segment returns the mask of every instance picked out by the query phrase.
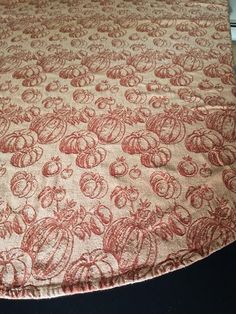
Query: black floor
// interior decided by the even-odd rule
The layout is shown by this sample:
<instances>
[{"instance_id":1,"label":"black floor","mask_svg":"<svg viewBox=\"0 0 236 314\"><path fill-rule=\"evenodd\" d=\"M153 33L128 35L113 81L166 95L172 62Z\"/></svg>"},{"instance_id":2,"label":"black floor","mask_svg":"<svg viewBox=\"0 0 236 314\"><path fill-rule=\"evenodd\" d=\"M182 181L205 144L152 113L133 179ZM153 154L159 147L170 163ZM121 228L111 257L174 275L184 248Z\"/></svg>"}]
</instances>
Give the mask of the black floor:
<instances>
[{"instance_id":1,"label":"black floor","mask_svg":"<svg viewBox=\"0 0 236 314\"><path fill-rule=\"evenodd\" d=\"M46 300L32 301L20 301L0 300L0 314L59 314L63 313L68 314L164 314L168 313L177 314L236 314L236 243L231 245L215 253L206 259L186 268L158 278L141 283L124 287L113 289L106 291L65 297Z\"/></svg>"}]
</instances>

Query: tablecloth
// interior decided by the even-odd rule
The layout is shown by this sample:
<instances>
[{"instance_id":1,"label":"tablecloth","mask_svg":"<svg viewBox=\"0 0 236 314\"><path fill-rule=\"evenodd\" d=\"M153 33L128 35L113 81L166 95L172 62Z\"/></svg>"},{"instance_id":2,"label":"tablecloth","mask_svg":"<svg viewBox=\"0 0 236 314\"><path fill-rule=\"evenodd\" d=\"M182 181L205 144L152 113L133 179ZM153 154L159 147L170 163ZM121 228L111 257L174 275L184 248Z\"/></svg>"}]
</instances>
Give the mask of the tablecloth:
<instances>
[{"instance_id":1,"label":"tablecloth","mask_svg":"<svg viewBox=\"0 0 236 314\"><path fill-rule=\"evenodd\" d=\"M153 278L191 264L234 241L236 237L236 115L235 106L236 88L234 75L227 0L202 1L176 0L52 0L0 0L0 296L4 298L45 298L105 289Z\"/></svg>"}]
</instances>

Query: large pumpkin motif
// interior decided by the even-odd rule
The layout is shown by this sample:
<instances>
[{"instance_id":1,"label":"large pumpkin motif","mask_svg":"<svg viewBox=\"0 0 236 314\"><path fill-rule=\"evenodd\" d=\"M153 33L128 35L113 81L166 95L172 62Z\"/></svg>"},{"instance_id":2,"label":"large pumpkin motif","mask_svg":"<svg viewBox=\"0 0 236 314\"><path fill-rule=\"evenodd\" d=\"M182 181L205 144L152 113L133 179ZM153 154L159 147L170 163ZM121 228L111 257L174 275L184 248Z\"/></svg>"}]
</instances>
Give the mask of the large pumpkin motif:
<instances>
[{"instance_id":1,"label":"large pumpkin motif","mask_svg":"<svg viewBox=\"0 0 236 314\"><path fill-rule=\"evenodd\" d=\"M185 71L192 72L202 70L203 66L203 62L201 58L190 53L186 54L181 54L177 56L173 59L174 64L176 64L182 67Z\"/></svg>"},{"instance_id":2,"label":"large pumpkin motif","mask_svg":"<svg viewBox=\"0 0 236 314\"><path fill-rule=\"evenodd\" d=\"M60 140L66 132L67 124L65 120L53 113L48 113L34 119L31 123L30 126L30 130L32 130L37 133L38 137L38 142L42 144L49 144L54 143Z\"/></svg>"},{"instance_id":3,"label":"large pumpkin motif","mask_svg":"<svg viewBox=\"0 0 236 314\"><path fill-rule=\"evenodd\" d=\"M104 250L112 254L117 259L121 273L124 273L124 276L134 276L137 278L143 277L153 265L156 259L157 253L157 249L156 236L150 231L151 223L150 214L146 210L130 217L121 218L113 222L108 228L104 236L103 243Z\"/></svg>"},{"instance_id":4,"label":"large pumpkin motif","mask_svg":"<svg viewBox=\"0 0 236 314\"><path fill-rule=\"evenodd\" d=\"M142 131L140 131L134 132L124 138L121 143L123 151L130 154L138 154L143 153L149 150L154 148L159 144L159 140L158 136L154 133L149 132L140 130Z\"/></svg>"},{"instance_id":5,"label":"large pumpkin motif","mask_svg":"<svg viewBox=\"0 0 236 314\"><path fill-rule=\"evenodd\" d=\"M125 126L124 122L117 117L111 114L106 114L104 115L95 117L90 120L88 124L88 130L94 132L97 136L100 142L104 144L105 143L111 143L111 144L119 142L123 137L125 132Z\"/></svg>"},{"instance_id":6,"label":"large pumpkin motif","mask_svg":"<svg viewBox=\"0 0 236 314\"><path fill-rule=\"evenodd\" d=\"M172 144L177 143L183 140L186 131L183 122L178 118L173 115L163 112L165 113L159 113L155 115L150 117L147 121L146 126L147 130L151 131L155 133L159 136L161 142L165 144Z\"/></svg>"},{"instance_id":7,"label":"large pumpkin motif","mask_svg":"<svg viewBox=\"0 0 236 314\"><path fill-rule=\"evenodd\" d=\"M102 54L93 55L86 57L84 57L81 61L82 65L85 65L92 73L96 73L100 72L107 71L110 66L111 59L110 56L105 53L100 53Z\"/></svg>"},{"instance_id":8,"label":"large pumpkin motif","mask_svg":"<svg viewBox=\"0 0 236 314\"><path fill-rule=\"evenodd\" d=\"M69 211L56 218L47 217L41 219L29 227L24 235L21 247L24 251L28 252L32 258L33 264L32 274L35 279L43 280L55 277L63 271L69 262L73 247L73 237L71 229L75 219L75 215L73 211Z\"/></svg>"},{"instance_id":9,"label":"large pumpkin motif","mask_svg":"<svg viewBox=\"0 0 236 314\"><path fill-rule=\"evenodd\" d=\"M91 168L95 167L104 161L106 157L106 151L104 148L100 147L96 147L96 148L87 149L79 154L76 159L76 165L81 168Z\"/></svg>"},{"instance_id":10,"label":"large pumpkin motif","mask_svg":"<svg viewBox=\"0 0 236 314\"><path fill-rule=\"evenodd\" d=\"M236 140L236 110L233 108L228 108L226 109L221 109L214 112L208 115L206 119L206 124L208 128L219 132L227 141L232 142Z\"/></svg>"},{"instance_id":11,"label":"large pumpkin motif","mask_svg":"<svg viewBox=\"0 0 236 314\"><path fill-rule=\"evenodd\" d=\"M152 174L150 178L150 183L154 192L159 196L164 198L167 199L172 199L178 198L181 192L181 187L180 183L176 180L176 178L172 176L168 173L163 171L157 171L153 173Z\"/></svg>"},{"instance_id":12,"label":"large pumpkin motif","mask_svg":"<svg viewBox=\"0 0 236 314\"><path fill-rule=\"evenodd\" d=\"M18 130L11 133L0 139L0 151L4 153L13 153L26 149L33 147L34 143L35 145L38 139L37 134L37 133L31 130L25 129L21 129L23 130Z\"/></svg>"},{"instance_id":13,"label":"large pumpkin motif","mask_svg":"<svg viewBox=\"0 0 236 314\"><path fill-rule=\"evenodd\" d=\"M154 53L146 52L148 53L138 54L128 58L127 60L127 64L130 65L131 65L135 68L137 72L143 73L152 71L155 68L156 62L154 55Z\"/></svg>"},{"instance_id":14,"label":"large pumpkin motif","mask_svg":"<svg viewBox=\"0 0 236 314\"><path fill-rule=\"evenodd\" d=\"M52 55L44 56L37 61L37 64L41 66L43 70L47 73L50 73L62 69L65 63L65 59L62 56L58 55L50 54Z\"/></svg>"},{"instance_id":15,"label":"large pumpkin motif","mask_svg":"<svg viewBox=\"0 0 236 314\"><path fill-rule=\"evenodd\" d=\"M198 153L202 153L207 152L211 150L215 147L221 147L223 143L223 139L221 135L217 132L202 128L202 129L195 130L195 131L187 136L185 140L185 145L188 150L192 152Z\"/></svg>"},{"instance_id":16,"label":"large pumpkin motif","mask_svg":"<svg viewBox=\"0 0 236 314\"><path fill-rule=\"evenodd\" d=\"M108 184L106 180L103 177L96 173L90 172L86 172L81 176L79 184L81 192L87 197L91 198L92 199L96 198L98 199L102 198L107 194L108 188Z\"/></svg>"},{"instance_id":17,"label":"large pumpkin motif","mask_svg":"<svg viewBox=\"0 0 236 314\"><path fill-rule=\"evenodd\" d=\"M92 290L101 289L110 286L113 282L116 275L118 271L118 267L117 262L113 255L105 252L101 249L96 249L91 252L83 253L78 260L77 260L70 265L69 266L65 274L62 286L64 292L71 292L88 291ZM96 275L96 282L92 282L91 278Z\"/></svg>"},{"instance_id":18,"label":"large pumpkin motif","mask_svg":"<svg viewBox=\"0 0 236 314\"><path fill-rule=\"evenodd\" d=\"M93 133L88 131L82 130L81 131L73 132L72 134L68 135L64 138L62 140L59 147L60 151L67 154L77 154L89 149L91 149L95 147L98 141L96 134Z\"/></svg>"},{"instance_id":19,"label":"large pumpkin motif","mask_svg":"<svg viewBox=\"0 0 236 314\"><path fill-rule=\"evenodd\" d=\"M111 68L107 71L107 77L113 79L120 79L134 74L134 68L132 66L126 65L117 65Z\"/></svg>"},{"instance_id":20,"label":"large pumpkin motif","mask_svg":"<svg viewBox=\"0 0 236 314\"><path fill-rule=\"evenodd\" d=\"M24 286L27 282L31 275L32 263L30 255L22 250L18 248L12 248L11 250L5 251L0 252L0 286L1 290L5 290L17 288Z\"/></svg>"}]
</instances>

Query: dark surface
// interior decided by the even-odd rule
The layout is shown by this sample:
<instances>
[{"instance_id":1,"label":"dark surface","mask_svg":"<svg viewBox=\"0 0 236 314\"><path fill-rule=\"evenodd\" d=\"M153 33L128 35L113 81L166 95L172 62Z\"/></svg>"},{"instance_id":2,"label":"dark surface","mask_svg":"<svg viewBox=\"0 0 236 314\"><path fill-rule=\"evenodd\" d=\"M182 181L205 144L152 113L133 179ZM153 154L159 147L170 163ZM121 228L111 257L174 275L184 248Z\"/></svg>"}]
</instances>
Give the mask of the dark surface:
<instances>
[{"instance_id":1,"label":"dark surface","mask_svg":"<svg viewBox=\"0 0 236 314\"><path fill-rule=\"evenodd\" d=\"M25 300L0 300L0 314L37 314L41 313L48 314L96 314L163 314L167 313L178 314L223 314L236 314L236 304L235 300L236 292L236 273L235 269L236 265L236 244L234 243L205 259L186 268L155 279L151 280L145 282L105 291L57 298L45 300L35 300L31 301Z\"/></svg>"}]
</instances>

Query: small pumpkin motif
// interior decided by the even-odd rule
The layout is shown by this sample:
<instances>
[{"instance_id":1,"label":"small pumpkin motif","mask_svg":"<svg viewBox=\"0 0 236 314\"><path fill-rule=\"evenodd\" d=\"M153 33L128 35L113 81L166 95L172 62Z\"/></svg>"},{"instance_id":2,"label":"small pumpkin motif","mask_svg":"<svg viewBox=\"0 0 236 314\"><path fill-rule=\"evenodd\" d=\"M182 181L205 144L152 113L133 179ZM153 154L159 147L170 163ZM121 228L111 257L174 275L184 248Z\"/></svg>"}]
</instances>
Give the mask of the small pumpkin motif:
<instances>
[{"instance_id":1,"label":"small pumpkin motif","mask_svg":"<svg viewBox=\"0 0 236 314\"><path fill-rule=\"evenodd\" d=\"M27 149L22 150L14 153L11 158L10 161L11 164L16 167L22 168L30 166L37 162L42 156L43 154L43 150L41 147L35 146L34 147Z\"/></svg>"},{"instance_id":2,"label":"small pumpkin motif","mask_svg":"<svg viewBox=\"0 0 236 314\"><path fill-rule=\"evenodd\" d=\"M208 158L212 165L219 166L229 165L233 164L236 160L236 147L232 145L225 145L221 147L218 146L214 147L213 148L213 149L208 152Z\"/></svg>"},{"instance_id":3,"label":"small pumpkin motif","mask_svg":"<svg viewBox=\"0 0 236 314\"><path fill-rule=\"evenodd\" d=\"M175 177L171 176L169 173L162 171L157 171L153 173L152 174L150 178L150 183L153 190L157 195L166 199L175 199L179 197L182 189L180 184Z\"/></svg>"},{"instance_id":4,"label":"small pumpkin motif","mask_svg":"<svg viewBox=\"0 0 236 314\"><path fill-rule=\"evenodd\" d=\"M185 74L181 74L176 76L175 76L170 79L170 83L174 86L186 86L190 85L193 81L193 77L194 76Z\"/></svg>"},{"instance_id":5,"label":"small pumpkin motif","mask_svg":"<svg viewBox=\"0 0 236 314\"><path fill-rule=\"evenodd\" d=\"M135 89L128 89L127 91L126 89L125 96L126 100L131 103L140 104L144 104L146 100L147 96L146 97L146 93L139 91L141 90Z\"/></svg>"},{"instance_id":6,"label":"small pumpkin motif","mask_svg":"<svg viewBox=\"0 0 236 314\"><path fill-rule=\"evenodd\" d=\"M71 65L67 67L62 69L59 73L59 76L64 79L72 79L82 75L85 75L88 71L89 70L85 67L80 65L74 64L76 65Z\"/></svg>"},{"instance_id":7,"label":"small pumpkin motif","mask_svg":"<svg viewBox=\"0 0 236 314\"><path fill-rule=\"evenodd\" d=\"M134 73L134 68L132 66L128 65L117 65L113 67L112 67L108 70L106 74L108 78L115 79L119 79L124 78L130 75L133 75Z\"/></svg>"},{"instance_id":8,"label":"small pumpkin motif","mask_svg":"<svg viewBox=\"0 0 236 314\"><path fill-rule=\"evenodd\" d=\"M20 198L26 197L29 198L36 192L37 186L37 181L35 177L32 174L25 171L20 171L15 173L10 182L10 187L13 194L14 195Z\"/></svg>"},{"instance_id":9,"label":"small pumpkin motif","mask_svg":"<svg viewBox=\"0 0 236 314\"><path fill-rule=\"evenodd\" d=\"M132 87L136 86L140 83L141 83L143 79L142 76L138 75L132 75L134 74L130 75L129 75L125 77L121 78L120 83L121 86Z\"/></svg>"},{"instance_id":10,"label":"small pumpkin motif","mask_svg":"<svg viewBox=\"0 0 236 314\"><path fill-rule=\"evenodd\" d=\"M76 161L76 165L81 168L87 168L87 169L96 167L98 165L104 161L106 157L106 151L104 148L100 147L94 147L96 148L91 148L84 151L77 155Z\"/></svg>"},{"instance_id":11,"label":"small pumpkin motif","mask_svg":"<svg viewBox=\"0 0 236 314\"><path fill-rule=\"evenodd\" d=\"M232 169L225 169L222 174L222 178L224 183L228 190L233 191L231 192L236 193L236 169L234 168L230 168Z\"/></svg>"},{"instance_id":12,"label":"small pumpkin motif","mask_svg":"<svg viewBox=\"0 0 236 314\"><path fill-rule=\"evenodd\" d=\"M162 65L155 69L155 75L160 78L170 78L174 77L183 73L183 69L179 66L174 64L165 64L167 65Z\"/></svg>"},{"instance_id":13,"label":"small pumpkin motif","mask_svg":"<svg viewBox=\"0 0 236 314\"><path fill-rule=\"evenodd\" d=\"M68 135L64 138L62 140L59 147L60 151L67 154L76 154L80 153L89 149L93 149L97 144L98 140L95 134L91 132L83 130L81 130Z\"/></svg>"},{"instance_id":14,"label":"small pumpkin motif","mask_svg":"<svg viewBox=\"0 0 236 314\"><path fill-rule=\"evenodd\" d=\"M142 73L149 72L153 70L154 70L156 63L154 56L154 54L152 53L147 52L147 53L138 54L128 58L127 60L127 64L133 66L136 70L138 72Z\"/></svg>"},{"instance_id":15,"label":"small pumpkin motif","mask_svg":"<svg viewBox=\"0 0 236 314\"><path fill-rule=\"evenodd\" d=\"M27 89L22 93L21 97L23 101L29 104L33 104L39 102L41 100L42 96L41 92L40 91L36 89L30 88L31 89Z\"/></svg>"},{"instance_id":16,"label":"small pumpkin motif","mask_svg":"<svg viewBox=\"0 0 236 314\"><path fill-rule=\"evenodd\" d=\"M76 89L73 93L73 100L77 103L87 104L92 102L94 98L94 95L90 92L88 90L82 89Z\"/></svg>"},{"instance_id":17,"label":"small pumpkin motif","mask_svg":"<svg viewBox=\"0 0 236 314\"><path fill-rule=\"evenodd\" d=\"M83 194L87 197L91 198L92 199L96 198L98 199L102 198L107 194L108 188L108 184L106 180L101 176L97 173L89 172L85 172L81 177L79 183L80 189Z\"/></svg>"},{"instance_id":18,"label":"small pumpkin motif","mask_svg":"<svg viewBox=\"0 0 236 314\"><path fill-rule=\"evenodd\" d=\"M88 85L92 82L94 81L94 75L90 73L86 73L82 75L80 75L72 79L71 82L70 82L73 87L83 87Z\"/></svg>"},{"instance_id":19,"label":"small pumpkin motif","mask_svg":"<svg viewBox=\"0 0 236 314\"><path fill-rule=\"evenodd\" d=\"M125 158L123 157L118 157L116 160L109 165L109 171L110 175L116 177L120 177L125 176L128 172L128 165Z\"/></svg>"},{"instance_id":20,"label":"small pumpkin motif","mask_svg":"<svg viewBox=\"0 0 236 314\"><path fill-rule=\"evenodd\" d=\"M1 138L0 143L0 151L4 153L13 153L24 150L25 149L33 147L37 142L38 138L37 133L31 130L25 129L20 129L22 130L17 130Z\"/></svg>"}]
</instances>

